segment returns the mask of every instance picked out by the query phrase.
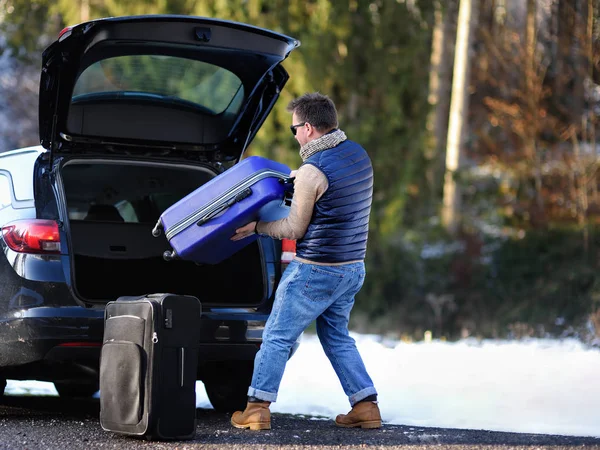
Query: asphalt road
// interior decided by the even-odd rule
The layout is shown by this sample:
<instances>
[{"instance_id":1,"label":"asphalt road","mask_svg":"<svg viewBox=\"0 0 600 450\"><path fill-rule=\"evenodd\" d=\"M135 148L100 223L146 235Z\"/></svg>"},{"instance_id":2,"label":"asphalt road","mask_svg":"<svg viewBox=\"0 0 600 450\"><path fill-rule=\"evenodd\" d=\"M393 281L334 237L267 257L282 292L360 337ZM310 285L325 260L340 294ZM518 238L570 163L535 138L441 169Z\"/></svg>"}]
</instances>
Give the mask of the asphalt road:
<instances>
[{"instance_id":1,"label":"asphalt road","mask_svg":"<svg viewBox=\"0 0 600 450\"><path fill-rule=\"evenodd\" d=\"M384 424L380 430L341 429L336 427L331 420L312 417L272 414L272 430L255 432L231 428L230 415L217 413L213 410L197 409L198 423L195 440L174 442L149 442L141 439L122 436L102 430L99 424L99 401L95 399L68 401L55 397L26 397L8 396L3 398L0 407L0 449L58 449L62 450L106 448L115 449L297 449L305 448L318 449L411 449L434 447L438 449L467 449L484 447L488 449L526 448L530 449L549 448L553 450L576 447L600 449L600 438L560 436L417 427Z\"/></svg>"}]
</instances>

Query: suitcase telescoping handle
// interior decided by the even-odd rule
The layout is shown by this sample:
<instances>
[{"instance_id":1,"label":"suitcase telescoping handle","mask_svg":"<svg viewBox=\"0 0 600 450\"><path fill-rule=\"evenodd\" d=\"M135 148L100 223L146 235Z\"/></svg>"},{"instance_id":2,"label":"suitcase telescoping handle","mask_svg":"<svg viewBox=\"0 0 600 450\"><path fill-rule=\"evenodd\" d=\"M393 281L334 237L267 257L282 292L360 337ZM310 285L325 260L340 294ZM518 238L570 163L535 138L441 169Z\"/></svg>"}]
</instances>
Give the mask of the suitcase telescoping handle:
<instances>
[{"instance_id":1,"label":"suitcase telescoping handle","mask_svg":"<svg viewBox=\"0 0 600 450\"><path fill-rule=\"evenodd\" d=\"M279 180L280 183L285 184L290 184L294 182L295 180L295 176L291 177L281 178Z\"/></svg>"},{"instance_id":2,"label":"suitcase telescoping handle","mask_svg":"<svg viewBox=\"0 0 600 450\"><path fill-rule=\"evenodd\" d=\"M210 212L201 218L195 225L201 226L213 218L226 209L230 207L248 197L252 194L252 188L246 188L241 192L220 205L214 210Z\"/></svg>"},{"instance_id":3,"label":"suitcase telescoping handle","mask_svg":"<svg viewBox=\"0 0 600 450\"><path fill-rule=\"evenodd\" d=\"M291 207L293 194L294 192L294 188L295 176L290 177L280 178L279 182L284 185L285 192L284 195L284 203L286 207Z\"/></svg>"}]
</instances>

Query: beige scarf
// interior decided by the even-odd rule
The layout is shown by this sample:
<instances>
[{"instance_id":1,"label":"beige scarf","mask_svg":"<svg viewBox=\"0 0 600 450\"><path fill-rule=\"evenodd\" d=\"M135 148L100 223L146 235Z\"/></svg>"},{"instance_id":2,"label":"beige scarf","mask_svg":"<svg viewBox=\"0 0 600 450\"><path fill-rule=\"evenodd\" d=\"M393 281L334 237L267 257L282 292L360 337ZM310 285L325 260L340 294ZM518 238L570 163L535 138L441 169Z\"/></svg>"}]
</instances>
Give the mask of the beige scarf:
<instances>
[{"instance_id":1,"label":"beige scarf","mask_svg":"<svg viewBox=\"0 0 600 450\"><path fill-rule=\"evenodd\" d=\"M342 142L346 140L347 138L344 132L338 129L338 130L326 134L314 140L309 142L300 148L300 155L303 161L304 161L316 153L320 151L336 147Z\"/></svg>"}]
</instances>

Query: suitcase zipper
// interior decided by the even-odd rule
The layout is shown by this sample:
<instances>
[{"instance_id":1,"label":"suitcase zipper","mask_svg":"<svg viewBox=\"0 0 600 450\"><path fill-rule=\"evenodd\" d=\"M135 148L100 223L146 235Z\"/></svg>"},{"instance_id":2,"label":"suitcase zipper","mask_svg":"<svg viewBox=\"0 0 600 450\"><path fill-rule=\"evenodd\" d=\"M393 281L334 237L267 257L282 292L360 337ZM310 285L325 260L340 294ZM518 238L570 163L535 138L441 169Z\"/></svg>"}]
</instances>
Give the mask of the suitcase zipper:
<instances>
[{"instance_id":1,"label":"suitcase zipper","mask_svg":"<svg viewBox=\"0 0 600 450\"><path fill-rule=\"evenodd\" d=\"M228 199L216 204L212 204L201 209L191 214L178 222L167 230L165 230L165 237L169 240L176 235L205 216L207 216L222 207L222 204L228 202L230 197L234 197L238 194L257 182L268 177L276 177L282 179L288 179L289 175L277 171L267 170L258 174L251 175L224 193L220 197Z\"/></svg>"}]
</instances>

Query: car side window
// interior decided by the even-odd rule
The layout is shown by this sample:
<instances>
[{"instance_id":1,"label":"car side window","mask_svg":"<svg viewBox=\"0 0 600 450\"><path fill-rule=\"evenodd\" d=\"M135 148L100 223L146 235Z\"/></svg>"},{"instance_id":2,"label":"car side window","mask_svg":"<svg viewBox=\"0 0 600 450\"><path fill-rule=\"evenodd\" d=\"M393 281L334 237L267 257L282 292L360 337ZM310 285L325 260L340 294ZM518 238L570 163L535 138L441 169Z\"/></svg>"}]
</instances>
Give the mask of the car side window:
<instances>
[{"instance_id":1,"label":"car side window","mask_svg":"<svg viewBox=\"0 0 600 450\"><path fill-rule=\"evenodd\" d=\"M168 208L178 201L186 195L180 192L174 193L162 193L150 195L150 199L152 203L155 207L157 211L161 214Z\"/></svg>"},{"instance_id":2,"label":"car side window","mask_svg":"<svg viewBox=\"0 0 600 450\"><path fill-rule=\"evenodd\" d=\"M112 203L104 203L100 204L94 203L88 203L68 206L68 214L70 220L98 220L111 222L140 223L137 212L131 202L127 200L122 200L114 204Z\"/></svg>"},{"instance_id":3,"label":"car side window","mask_svg":"<svg viewBox=\"0 0 600 450\"><path fill-rule=\"evenodd\" d=\"M0 173L0 209L3 209L11 205L11 185L10 181L6 175Z\"/></svg>"},{"instance_id":4,"label":"car side window","mask_svg":"<svg viewBox=\"0 0 600 450\"><path fill-rule=\"evenodd\" d=\"M123 218L125 222L134 223L140 222L135 210L132 204L126 200L118 202L115 206L120 214Z\"/></svg>"}]
</instances>

